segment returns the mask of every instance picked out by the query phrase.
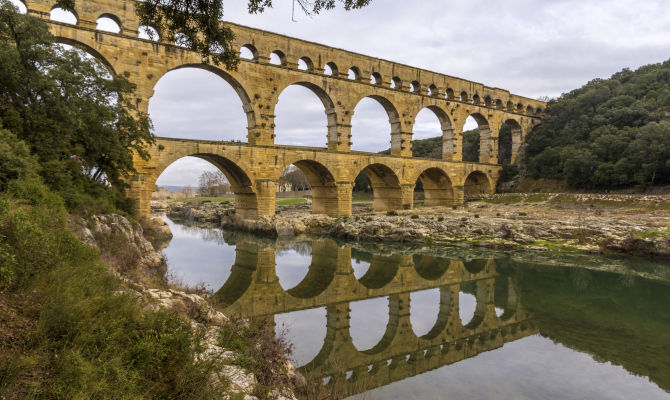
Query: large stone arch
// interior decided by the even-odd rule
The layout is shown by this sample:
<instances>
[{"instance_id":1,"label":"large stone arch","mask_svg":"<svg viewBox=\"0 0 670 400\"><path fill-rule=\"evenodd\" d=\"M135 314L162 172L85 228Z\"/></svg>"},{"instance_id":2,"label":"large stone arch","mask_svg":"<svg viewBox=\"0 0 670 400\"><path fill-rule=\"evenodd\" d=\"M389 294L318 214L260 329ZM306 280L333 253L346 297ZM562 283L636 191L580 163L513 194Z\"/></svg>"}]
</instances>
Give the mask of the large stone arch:
<instances>
[{"instance_id":1,"label":"large stone arch","mask_svg":"<svg viewBox=\"0 0 670 400\"><path fill-rule=\"evenodd\" d=\"M158 178L168 166L180 159L188 156L202 159L212 164L220 170L227 178L231 186L231 190L235 194L236 208L237 214L244 218L256 218L258 215L258 201L252 175L247 173L244 168L234 161L218 154L194 152L187 152L183 154L172 154L171 157L157 160L156 166L153 170L149 178L150 182L144 183L151 188L155 187L155 183Z\"/></svg>"},{"instance_id":2,"label":"large stone arch","mask_svg":"<svg viewBox=\"0 0 670 400\"><path fill-rule=\"evenodd\" d=\"M420 337L420 339L427 340L432 340L444 333L450 320L455 314L453 311L457 308L458 302L458 291L454 290L450 287L446 286L439 287L440 293L440 304L437 318L432 328L426 333ZM410 314L411 312L411 302L410 304Z\"/></svg>"},{"instance_id":3,"label":"large stone arch","mask_svg":"<svg viewBox=\"0 0 670 400\"><path fill-rule=\"evenodd\" d=\"M161 76L153 77L154 83L152 90L153 96L153 87L164 77L172 71L189 68L201 69L212 73L220 77L232 87L239 97L242 103L243 110L247 118L247 139L249 143L254 143L256 138L251 135L260 135L256 133L256 121L255 112L251 98L247 89L240 81L222 69L212 65L202 63L198 64L194 63L184 63L164 71ZM147 105L148 108L148 100Z\"/></svg>"},{"instance_id":4,"label":"large stone arch","mask_svg":"<svg viewBox=\"0 0 670 400\"><path fill-rule=\"evenodd\" d=\"M292 164L305 174L312 190L312 214L325 214L333 216L337 216L338 208L338 201L343 200L338 197L338 190L335 177L329 168L320 162L313 160L301 158L295 158L286 163L286 168ZM279 180L279 174L275 179ZM281 174L283 171L276 171Z\"/></svg>"},{"instance_id":5,"label":"large stone arch","mask_svg":"<svg viewBox=\"0 0 670 400\"><path fill-rule=\"evenodd\" d=\"M452 122L448 115L447 111L436 105L429 105L420 109L414 114L412 127L413 126L419 113L425 109L430 110L437 118L440 124L440 128L442 132L442 158L445 160L453 160L456 153L457 146L454 145L458 139L454 137L454 131Z\"/></svg>"},{"instance_id":6,"label":"large stone arch","mask_svg":"<svg viewBox=\"0 0 670 400\"><path fill-rule=\"evenodd\" d=\"M422 185L425 197L424 205L428 207L433 206L451 206L458 203L454 193L453 183L446 172L442 169L437 167L429 167L422 171L415 180L420 180Z\"/></svg>"},{"instance_id":7,"label":"large stone arch","mask_svg":"<svg viewBox=\"0 0 670 400\"><path fill-rule=\"evenodd\" d=\"M329 94L320 86L314 83L302 80L297 80L288 82L275 92L277 93L273 100L272 111L275 119L276 117L276 110L281 94L288 88L292 86L298 86L306 88L316 95L323 105L327 120L327 129L326 142L324 147L328 147L332 141L338 142L338 132L337 113L334 102ZM272 138L274 143L275 134L273 133ZM274 133L274 122L272 127Z\"/></svg>"},{"instance_id":8,"label":"large stone arch","mask_svg":"<svg viewBox=\"0 0 670 400\"><path fill-rule=\"evenodd\" d=\"M54 38L55 42L58 43L72 46L85 52L89 54L102 63L109 71L112 76L117 76L116 68L114 66L109 60L109 58L104 56L104 55L94 48L87 44L78 40L59 35L55 35Z\"/></svg>"},{"instance_id":9,"label":"large stone arch","mask_svg":"<svg viewBox=\"0 0 670 400\"><path fill-rule=\"evenodd\" d=\"M491 127L488 118L479 112L474 112L467 115L473 118L477 123L480 136L479 161L481 163L497 163L497 134L493 136Z\"/></svg>"},{"instance_id":10,"label":"large stone arch","mask_svg":"<svg viewBox=\"0 0 670 400\"><path fill-rule=\"evenodd\" d=\"M399 176L389 167L383 164L374 162L365 166L358 171L355 176L364 171L370 180L373 191L373 212L379 212L403 209L403 201L402 190Z\"/></svg>"},{"instance_id":11,"label":"large stone arch","mask_svg":"<svg viewBox=\"0 0 670 400\"><path fill-rule=\"evenodd\" d=\"M491 194L493 191L494 186L487 175L480 171L473 171L468 174L464 182L464 194L466 200L476 198L482 195Z\"/></svg>"},{"instance_id":12,"label":"large stone arch","mask_svg":"<svg viewBox=\"0 0 670 400\"><path fill-rule=\"evenodd\" d=\"M372 94L370 95L366 95L362 97L354 99L352 102L353 106L352 109L352 119L356 108L360 102L367 98L369 98L375 101L382 106L388 117L390 128L389 144L393 147L393 143L401 141L401 124L400 115L396 106L386 97L376 94Z\"/></svg>"},{"instance_id":13,"label":"large stone arch","mask_svg":"<svg viewBox=\"0 0 670 400\"><path fill-rule=\"evenodd\" d=\"M414 267L418 275L422 278L429 281L437 280L444 275L449 268L450 264L449 260L427 255L413 255Z\"/></svg>"}]
</instances>

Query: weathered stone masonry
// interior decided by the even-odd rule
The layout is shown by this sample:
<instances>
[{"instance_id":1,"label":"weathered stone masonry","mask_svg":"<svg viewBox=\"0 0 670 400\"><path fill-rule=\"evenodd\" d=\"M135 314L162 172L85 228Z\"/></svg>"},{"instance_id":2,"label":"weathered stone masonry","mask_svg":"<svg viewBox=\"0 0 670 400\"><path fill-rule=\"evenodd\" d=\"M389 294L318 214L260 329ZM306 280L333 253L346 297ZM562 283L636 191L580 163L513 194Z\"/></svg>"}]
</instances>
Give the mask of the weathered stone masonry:
<instances>
[{"instance_id":1,"label":"weathered stone masonry","mask_svg":"<svg viewBox=\"0 0 670 400\"><path fill-rule=\"evenodd\" d=\"M364 170L372 181L377 211L411 208L413 188L420 178L426 191L426 205L460 205L468 194L489 193L494 190L500 169L497 163L499 129L506 123L513 129L512 158L516 159L523 136L539 121L546 104L478 83L273 33L229 23L236 36L235 45L249 50L254 58L242 61L236 71L228 71L211 64L203 63L200 55L160 39L153 41L138 38L139 23L135 11L135 2L127 0L79 0L72 11L78 19L76 25L50 21L51 32L62 42L83 48L107 65L114 73L121 74L134 84L137 104L145 113L157 81L171 70L187 67L203 68L216 74L231 84L241 98L248 122L247 144L159 138L151 151L150 161L136 160L137 174L129 179L131 196L136 197L140 214L148 214L150 197L158 177L169 164L184 156L196 156L210 161L222 170L230 180L236 195L239 213L248 218L274 214L275 191L280 172L292 163L305 172L314 191L313 212L337 216L350 214L353 182L358 173ZM289 85L301 85L313 91L323 103L327 115L328 127L323 149L274 145L274 112L280 93ZM373 98L383 106L389 116L391 156L351 151L351 122L356 104L365 97ZM443 133L443 160L412 159L411 141L415 116L424 108L429 108L440 120ZM462 162L462 129L468 115L478 121L481 137L479 163ZM28 14L48 19L51 10L59 5L55 0L27 0ZM103 16L115 20L121 29L118 34L96 30L96 20ZM279 57L280 65L269 63L272 52ZM301 59L308 69L297 69ZM332 73L324 74L326 64ZM353 71L353 80L347 73Z\"/></svg>"}]
</instances>

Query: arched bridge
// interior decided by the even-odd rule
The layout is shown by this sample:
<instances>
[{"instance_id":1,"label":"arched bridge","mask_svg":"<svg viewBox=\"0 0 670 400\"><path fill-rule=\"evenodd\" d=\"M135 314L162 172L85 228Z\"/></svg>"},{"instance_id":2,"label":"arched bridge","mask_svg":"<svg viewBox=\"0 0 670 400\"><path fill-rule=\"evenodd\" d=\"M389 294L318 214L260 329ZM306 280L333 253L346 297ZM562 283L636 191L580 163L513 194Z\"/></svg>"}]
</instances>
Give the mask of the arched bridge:
<instances>
[{"instance_id":1,"label":"arched bridge","mask_svg":"<svg viewBox=\"0 0 670 400\"><path fill-rule=\"evenodd\" d=\"M539 120L547 104L478 83L269 32L229 23L235 34L235 46L248 52L252 58L242 60L237 70L229 71L203 61L199 54L159 38L154 41L137 37L140 29L134 1L110 0L79 0L71 11L76 18L75 25L50 21L51 31L59 41L82 48L103 62L114 73L124 75L135 87L136 101L141 111L148 111L148 104L158 80L171 70L187 67L201 68L215 73L230 84L240 96L247 119L247 144L236 143L159 139L150 151L152 158L148 161L136 160L137 175L129 178L131 196L137 199L140 214L148 214L150 199L158 176L172 162L184 156L196 156L212 162L229 178L236 195L238 207L245 218L274 214L274 199L279 175L291 162L306 173L314 192L314 212L338 216L351 214L351 191L356 174L364 170L370 178L375 195L375 209L380 211L413 207L411 193L418 178L423 184L428 205L461 204L468 193L490 193L495 186L501 168L497 164L499 130L505 124L512 129L512 159L516 158L523 137ZM283 90L292 85L300 85L313 91L322 102L327 116L328 126L323 148L304 148L274 145L275 107ZM351 151L351 123L356 105L364 98L374 99L382 105L389 118L390 156ZM440 121L442 132L442 160L412 159L411 142L415 118L422 109L430 109ZM477 121L480 133L479 163L462 163L462 132L465 121L470 115ZM29 14L47 19L58 4L57 0L25 0ZM112 19L119 27L119 33L96 30L96 21L101 17Z\"/></svg>"},{"instance_id":2,"label":"arched bridge","mask_svg":"<svg viewBox=\"0 0 670 400\"><path fill-rule=\"evenodd\" d=\"M365 274L356 279L352 267L352 249L328 239L313 239L311 243L312 260L306 276L293 288L284 289L280 286L275 268L275 247L240 240L236 244L236 259L227 283L213 296L224 304L226 313L274 321L273 315L320 307L326 307L326 332L322 346L315 357L299 368L311 381L337 386L335 392L346 397L472 357L483 352L500 348L506 343L538 333L538 328L518 297L512 277L499 273L494 259L453 260L424 255L368 254L369 268ZM379 342L367 350L358 349L353 343L350 324L352 303L376 297L388 297L388 324ZM411 293L429 289L439 289L439 310L433 327L423 335L416 335L410 316L412 310ZM459 293L465 291L475 296L476 307L471 321L463 321L460 316Z\"/></svg>"}]
</instances>

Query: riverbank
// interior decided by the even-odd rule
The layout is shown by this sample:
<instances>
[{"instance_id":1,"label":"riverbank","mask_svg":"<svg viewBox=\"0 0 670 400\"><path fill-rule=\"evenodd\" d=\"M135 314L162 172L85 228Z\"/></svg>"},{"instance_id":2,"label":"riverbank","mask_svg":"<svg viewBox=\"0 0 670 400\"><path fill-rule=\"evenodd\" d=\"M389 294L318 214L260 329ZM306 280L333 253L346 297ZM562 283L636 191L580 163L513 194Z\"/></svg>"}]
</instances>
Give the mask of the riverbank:
<instances>
[{"instance_id":1,"label":"riverbank","mask_svg":"<svg viewBox=\"0 0 670 400\"><path fill-rule=\"evenodd\" d=\"M428 243L462 247L478 247L509 250L548 250L576 252L624 254L659 257L670 257L670 195L548 194L497 194L456 207L418 207L414 210L383 213L372 213L371 203L360 202L354 203L353 216L337 218L310 214L310 204L278 206L276 217L262 217L255 221L244 220L235 215L233 202L152 202L153 211L193 221L208 222L234 229L279 236L292 236L305 233L346 239L387 242Z\"/></svg>"}]
</instances>

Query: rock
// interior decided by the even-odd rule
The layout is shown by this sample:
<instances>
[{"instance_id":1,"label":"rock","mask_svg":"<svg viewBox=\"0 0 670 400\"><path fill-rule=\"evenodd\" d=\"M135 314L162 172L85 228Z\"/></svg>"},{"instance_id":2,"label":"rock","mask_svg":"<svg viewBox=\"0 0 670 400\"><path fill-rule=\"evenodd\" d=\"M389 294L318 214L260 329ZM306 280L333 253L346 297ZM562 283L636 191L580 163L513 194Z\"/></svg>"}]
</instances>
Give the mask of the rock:
<instances>
[{"instance_id":1,"label":"rock","mask_svg":"<svg viewBox=\"0 0 670 400\"><path fill-rule=\"evenodd\" d=\"M248 394L253 393L256 387L257 383L256 377L239 366L233 365L225 365L219 373L219 376L228 380L231 384L231 391L234 393L244 393Z\"/></svg>"}]
</instances>

